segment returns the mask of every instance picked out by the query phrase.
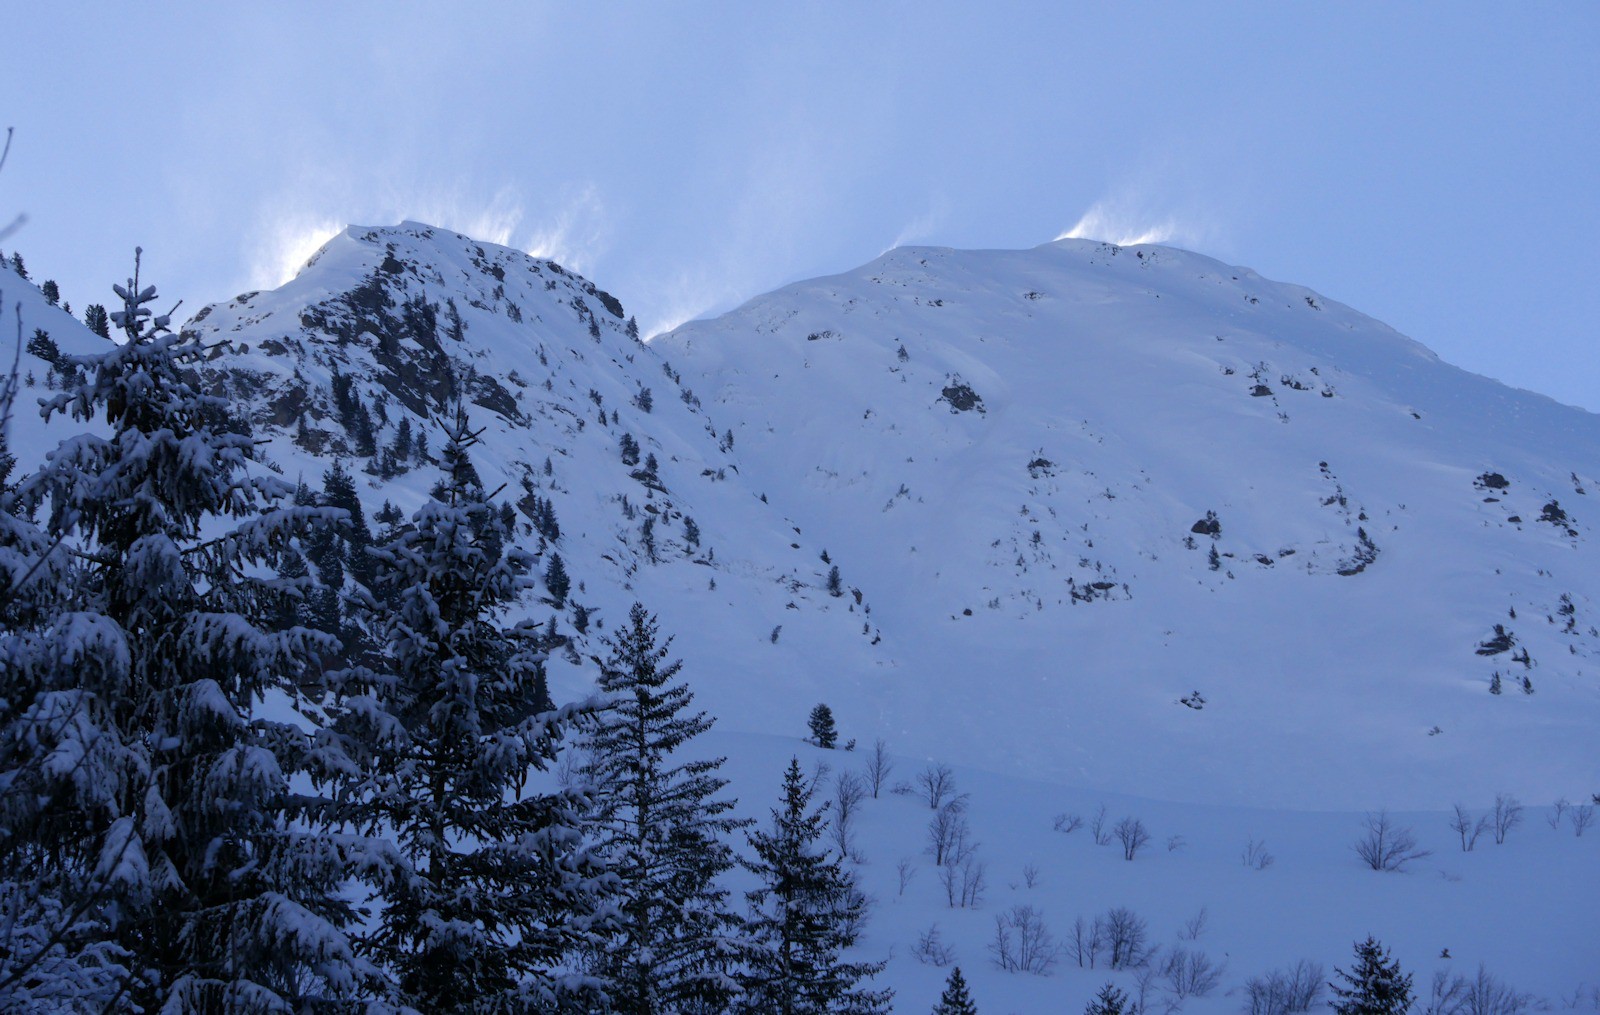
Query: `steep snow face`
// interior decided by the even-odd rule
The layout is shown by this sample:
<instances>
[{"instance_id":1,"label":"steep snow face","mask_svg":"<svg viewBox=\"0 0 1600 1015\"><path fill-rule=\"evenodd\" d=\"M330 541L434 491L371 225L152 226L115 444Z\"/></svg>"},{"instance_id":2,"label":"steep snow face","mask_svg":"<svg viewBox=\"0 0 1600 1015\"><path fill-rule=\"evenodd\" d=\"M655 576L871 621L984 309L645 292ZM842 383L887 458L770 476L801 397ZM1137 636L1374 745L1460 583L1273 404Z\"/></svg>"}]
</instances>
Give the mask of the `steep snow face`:
<instances>
[{"instance_id":1,"label":"steep snow face","mask_svg":"<svg viewBox=\"0 0 1600 1015\"><path fill-rule=\"evenodd\" d=\"M1436 807L1512 791L1534 800L1591 793L1600 781L1594 738L1600 718L1600 599L1590 503L1600 492L1600 418L1453 368L1387 327L1320 295L1177 249L1061 241L1025 251L896 250L852 273L791 285L712 321L694 322L654 341L740 448L743 478L830 550L847 583L864 591L885 657L847 660L819 693L854 720L850 733L953 761L1145 796L1303 808Z\"/></svg>"},{"instance_id":2,"label":"steep snow face","mask_svg":"<svg viewBox=\"0 0 1600 1015\"><path fill-rule=\"evenodd\" d=\"M859 670L870 642L852 599L827 594L820 547L741 480L742 458L670 364L638 340L617 299L551 262L426 225L407 223L391 228L352 228L329 242L294 279L276 291L249 293L202 310L187 326L241 354L217 359L208 383L234 400L237 415L265 442L264 455L288 478L318 488L333 459L346 459L370 517L389 503L409 517L439 477L429 459L442 445L437 422L460 404L482 436L473 458L486 487L517 508L527 549L539 555L541 572L558 553L571 577L572 593L559 607L542 587L525 605L530 615L572 639L550 678L557 695L588 693L594 674L583 664L594 640L637 599L662 613L665 630L680 633L679 652L690 661L702 704L743 730L790 729L845 666L825 664L833 651ZM553 512L560 534L535 523Z\"/></svg>"},{"instance_id":3,"label":"steep snow face","mask_svg":"<svg viewBox=\"0 0 1600 1015\"><path fill-rule=\"evenodd\" d=\"M105 352L108 343L59 306L50 305L36 285L17 276L7 264L0 264L0 305L5 313L0 328L0 373L8 374L15 362L17 389L6 439L19 467L11 478L16 481L24 470L39 463L45 454L68 432L104 429L103 425L64 422L58 413L48 425L41 414L42 404L52 399L75 368L68 358Z\"/></svg>"}]
</instances>

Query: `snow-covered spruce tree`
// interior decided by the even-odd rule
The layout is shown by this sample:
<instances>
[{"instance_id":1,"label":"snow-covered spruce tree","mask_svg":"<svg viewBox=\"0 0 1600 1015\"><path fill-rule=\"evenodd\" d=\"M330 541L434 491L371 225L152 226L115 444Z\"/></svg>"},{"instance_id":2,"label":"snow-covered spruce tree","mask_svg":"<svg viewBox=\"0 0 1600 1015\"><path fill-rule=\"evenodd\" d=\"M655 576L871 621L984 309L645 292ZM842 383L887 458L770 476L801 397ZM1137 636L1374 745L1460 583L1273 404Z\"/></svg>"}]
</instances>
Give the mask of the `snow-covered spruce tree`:
<instances>
[{"instance_id":1,"label":"snow-covered spruce tree","mask_svg":"<svg viewBox=\"0 0 1600 1015\"><path fill-rule=\"evenodd\" d=\"M687 744L713 726L705 712L691 712L693 695L678 677L682 663L668 660L671 638L660 641L656 619L636 602L623 627L605 639L606 657L591 657L600 669L599 686L608 700L587 738L587 775L601 791L592 820L600 852L621 883L614 900L622 915L621 925L593 958L593 971L605 980L613 1011L636 1015L727 1010L738 989L732 971L742 922L728 907L727 891L716 882L737 863L725 837L747 823L728 815L733 802L717 797L727 784L718 774L723 758L683 760Z\"/></svg>"},{"instance_id":2,"label":"snow-covered spruce tree","mask_svg":"<svg viewBox=\"0 0 1600 1015\"><path fill-rule=\"evenodd\" d=\"M458 409L442 454L445 475L434 496L392 540L372 551L374 589L353 593L354 613L372 647L365 662L329 676L340 698L334 725L355 765L342 779L341 805L330 816L395 845L365 873L379 909L366 944L398 980L405 1002L426 1013L556 1010L567 1004L592 1007L581 978L560 973L566 958L610 926L598 902L605 880L580 831L590 801L583 793L542 788L538 775L556 759L560 742L595 704L545 710L540 678L544 659L536 624L503 627L504 614L530 584L531 556L513 547L502 512L486 498L467 455L477 438Z\"/></svg>"},{"instance_id":3,"label":"snow-covered spruce tree","mask_svg":"<svg viewBox=\"0 0 1600 1015\"><path fill-rule=\"evenodd\" d=\"M978 1011L959 967L954 967L948 979L942 994L931 1015L978 1015Z\"/></svg>"},{"instance_id":4,"label":"snow-covered spruce tree","mask_svg":"<svg viewBox=\"0 0 1600 1015\"><path fill-rule=\"evenodd\" d=\"M1369 936L1366 940L1355 945L1356 964L1348 971L1335 968L1336 977L1343 982L1330 984L1334 997L1329 1006L1339 1015L1403 1015L1410 1009L1413 1000L1411 975L1402 973L1399 964L1375 938Z\"/></svg>"},{"instance_id":5,"label":"snow-covered spruce tree","mask_svg":"<svg viewBox=\"0 0 1600 1015\"><path fill-rule=\"evenodd\" d=\"M98 652L79 652L74 659L62 651L74 627L59 623L68 607L64 592L72 578L67 550L33 523L30 512L20 505L11 476L16 461L6 446L18 387L15 369L0 381L0 674L0 865L0 1010L101 1009L111 1004L127 974L124 952L109 943L110 929L100 907L112 898L112 887L97 871L96 855L56 847L60 837L80 834L72 819L89 810L99 819L120 780L143 774L142 760L96 728L94 704L103 670Z\"/></svg>"},{"instance_id":6,"label":"snow-covered spruce tree","mask_svg":"<svg viewBox=\"0 0 1600 1015\"><path fill-rule=\"evenodd\" d=\"M814 785L804 777L797 759L792 759L784 777L782 804L772 811L772 831L747 833L755 858L748 865L761 884L746 895L752 909L748 919L745 967L741 976L745 993L737 1010L752 1015L822 1015L869 1015L888 1011L893 990L873 991L858 984L881 971L885 963L844 961L840 951L853 945L867 904L839 857L831 855L823 843L826 807L811 809Z\"/></svg>"},{"instance_id":7,"label":"snow-covered spruce tree","mask_svg":"<svg viewBox=\"0 0 1600 1015\"><path fill-rule=\"evenodd\" d=\"M103 415L112 435L69 437L18 490L28 510L48 505L47 535L74 553L69 609L31 641L8 646L8 670L36 688L31 706L14 719L46 761L38 791L49 799L37 823L16 830L34 867L24 877L87 882L71 917L101 958L114 955L123 972L104 1008L212 1012L299 1010L353 1001L378 987L377 971L356 955L343 930L355 916L339 892L345 860L338 844L294 826L285 816L290 784L283 760L302 755L306 737L297 726L251 716L254 705L275 688L288 693L325 640L308 630L264 631L258 621L279 610L275 583L258 572L314 512L279 506L292 491L272 476L248 474L252 440L216 429L226 407L193 387L188 370L214 351L166 330L167 317L150 317L155 287L140 287L137 265L114 319L126 339L101 355L71 359L91 376L46 404L45 411L89 419Z\"/></svg>"}]
</instances>

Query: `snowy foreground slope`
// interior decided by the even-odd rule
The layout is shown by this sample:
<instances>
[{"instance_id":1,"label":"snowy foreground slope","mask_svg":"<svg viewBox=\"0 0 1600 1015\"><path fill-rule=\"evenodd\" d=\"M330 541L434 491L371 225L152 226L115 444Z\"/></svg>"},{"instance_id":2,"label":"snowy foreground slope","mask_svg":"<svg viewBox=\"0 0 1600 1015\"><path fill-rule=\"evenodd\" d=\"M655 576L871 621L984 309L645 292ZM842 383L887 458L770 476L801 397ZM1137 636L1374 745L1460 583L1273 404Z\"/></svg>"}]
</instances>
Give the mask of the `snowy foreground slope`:
<instances>
[{"instance_id":1,"label":"snowy foreground slope","mask_svg":"<svg viewBox=\"0 0 1600 1015\"><path fill-rule=\"evenodd\" d=\"M1124 905L1148 923L1150 943L1202 952L1226 970L1208 996L1182 999L1184 1012L1239 1011L1246 980L1303 960L1348 965L1350 941L1375 933L1424 982L1437 969L1473 976L1479 963L1517 989L1593 1011L1600 978L1600 829L1548 828L1549 802L1600 792L1599 564L1589 506L1600 493L1600 419L1456 370L1382 325L1313 293L1182 251L1068 241L1016 252L901 249L849 274L798 284L642 344L617 299L552 263L424 225L342 233L284 287L212 305L186 325L243 353L217 359L206 383L229 396L279 472L315 487L336 458L352 469L370 517L387 502L409 514L437 477L425 459L456 393L484 436L476 462L488 486L522 510L527 544L545 567L558 552L573 580L565 604L528 603L572 642L551 675L558 699L590 686L585 654L636 598L657 612L701 704L720 719L703 751L725 753L741 812L764 820L787 758L858 772L880 737L895 757L890 784L912 783L931 761L951 764L987 883L974 907L953 907L927 854L927 802L891 791L863 803L855 842L863 886L877 900L860 954L887 959L898 1011L926 1011L949 970L915 958L912 945L936 922L985 1012L1079 1011L1106 979L1137 990L1134 972L1083 968L1064 954L1048 976L999 971L988 948L998 917L1033 904L1061 943L1074 923ZM1366 811L1384 807L1434 853L1396 874L1366 870L1352 850ZM1463 852L1447 822L1455 801L1481 815L1498 792L1519 795L1529 811L1504 842ZM21 299L25 334L44 327L65 354L104 346L25 283L1 273L7 305ZM1152 838L1136 858L1053 827L1058 814L1091 819L1103 803L1110 821L1140 817ZM798 740L814 703L827 701L857 752L823 752ZM19 412L11 445L25 466L42 457L67 429ZM48 393L49 364L25 352L23 406ZM1240 861L1252 838L1276 858L1260 871ZM1177 932L1204 907L1207 923L1192 941ZM553 511L560 535L541 537L534 522ZM1152 1004L1178 1000L1152 980Z\"/></svg>"}]
</instances>

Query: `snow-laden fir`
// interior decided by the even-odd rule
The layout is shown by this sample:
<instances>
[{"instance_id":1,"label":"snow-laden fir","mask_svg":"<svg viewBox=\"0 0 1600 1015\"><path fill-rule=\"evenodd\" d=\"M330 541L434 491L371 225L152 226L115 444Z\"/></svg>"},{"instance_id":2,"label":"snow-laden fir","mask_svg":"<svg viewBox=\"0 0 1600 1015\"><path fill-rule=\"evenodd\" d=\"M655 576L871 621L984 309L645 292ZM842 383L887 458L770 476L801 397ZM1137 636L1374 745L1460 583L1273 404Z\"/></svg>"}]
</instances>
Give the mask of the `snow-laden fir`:
<instances>
[{"instance_id":1,"label":"snow-laden fir","mask_svg":"<svg viewBox=\"0 0 1600 1015\"><path fill-rule=\"evenodd\" d=\"M1079 1011L1110 980L1148 1003L1227 1012L1247 1005L1247 982L1307 962L1349 966L1352 942L1374 934L1414 973L1423 1003L1436 970L1471 979L1479 967L1557 1004L1600 984L1594 841L1550 803L1600 792L1592 499L1600 494L1600 419L1457 369L1379 323L1316 293L1184 251L1065 240L1022 252L900 248L853 272L791 286L644 344L617 298L552 263L416 223L339 235L283 287L207 307L184 327L206 344L232 343L201 372L270 471L314 489L343 461L368 517L408 518L427 500L455 398L465 404L483 488L516 507L516 538L542 585L520 609L555 630L549 688L558 703L592 693L607 638L638 600L657 613L696 697L718 723L694 750L719 757L739 814L766 821L788 758L831 768L818 792L836 795L838 774L864 771L879 739L894 770L856 809L853 868L875 904L852 956L881 962L900 1011L931 1007L957 962L981 1011ZM1148 945L1223 969L1205 996L1064 949L1041 975L1003 971L999 945L1041 927L1059 944L1120 908L1147 925ZM1366 869L1351 846L1380 808L1433 853L1389 874ZM944 763L962 795L955 865L933 866L927 826L940 819L915 784ZM65 355L105 349L102 341L8 275L27 335L41 327ZM1528 805L1521 824L1464 852L1449 824L1457 802L1477 821L1500 796ZM70 431L19 411L9 441L25 470ZM799 741L819 700L856 752L824 752ZM31 348L21 356L22 404L58 385L61 371ZM1150 839L1130 862L1109 829L1137 817Z\"/></svg>"}]
</instances>

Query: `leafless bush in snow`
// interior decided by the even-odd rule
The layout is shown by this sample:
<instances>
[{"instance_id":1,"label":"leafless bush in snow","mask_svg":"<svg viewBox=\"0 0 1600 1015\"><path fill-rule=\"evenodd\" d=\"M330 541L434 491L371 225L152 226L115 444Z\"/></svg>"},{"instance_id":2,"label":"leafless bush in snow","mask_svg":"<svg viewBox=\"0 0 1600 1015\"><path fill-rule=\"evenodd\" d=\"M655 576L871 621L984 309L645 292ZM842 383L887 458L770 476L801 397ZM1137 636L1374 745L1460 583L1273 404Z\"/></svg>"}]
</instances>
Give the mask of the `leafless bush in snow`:
<instances>
[{"instance_id":1,"label":"leafless bush in snow","mask_svg":"<svg viewBox=\"0 0 1600 1015\"><path fill-rule=\"evenodd\" d=\"M1513 990L1492 975L1480 964L1475 977L1452 976L1446 971L1437 971L1432 980L1429 1003L1425 1009L1425 1015L1518 1015L1531 1009L1535 1000L1533 996Z\"/></svg>"},{"instance_id":2,"label":"leafless bush in snow","mask_svg":"<svg viewBox=\"0 0 1600 1015\"><path fill-rule=\"evenodd\" d=\"M1064 812L1055 816L1053 824L1054 830L1065 834L1070 834L1083 826L1083 819L1078 815Z\"/></svg>"},{"instance_id":3,"label":"leafless bush in snow","mask_svg":"<svg viewBox=\"0 0 1600 1015\"><path fill-rule=\"evenodd\" d=\"M1108 911L1101 920L1109 968L1115 969L1136 968L1147 965L1153 950L1148 942L1147 923L1126 907L1117 907Z\"/></svg>"},{"instance_id":4,"label":"leafless bush in snow","mask_svg":"<svg viewBox=\"0 0 1600 1015\"><path fill-rule=\"evenodd\" d=\"M981 903L983 891L987 888L985 865L976 857L975 851L969 849L963 851L959 858L951 856L946 864L939 868L940 883L944 887L950 908L975 908Z\"/></svg>"},{"instance_id":5,"label":"leafless bush in snow","mask_svg":"<svg viewBox=\"0 0 1600 1015\"><path fill-rule=\"evenodd\" d=\"M1595 805L1591 804L1575 805L1568 814L1576 837L1581 837L1585 829L1593 823L1595 812Z\"/></svg>"},{"instance_id":6,"label":"leafless bush in snow","mask_svg":"<svg viewBox=\"0 0 1600 1015\"><path fill-rule=\"evenodd\" d=\"M833 815L830 825L831 834L841 854L846 857L854 857L852 851L854 820L866 795L866 785L861 776L853 772L844 771L839 773L834 784Z\"/></svg>"},{"instance_id":7,"label":"leafless bush in snow","mask_svg":"<svg viewBox=\"0 0 1600 1015\"><path fill-rule=\"evenodd\" d=\"M902 897L916 873L915 865L910 858L902 858L897 862L896 869L898 880L899 893Z\"/></svg>"},{"instance_id":8,"label":"leafless bush in snow","mask_svg":"<svg viewBox=\"0 0 1600 1015\"><path fill-rule=\"evenodd\" d=\"M943 968L954 960L954 949L943 942L936 922L925 932L919 935L911 950L914 957L924 964Z\"/></svg>"},{"instance_id":9,"label":"leafless bush in snow","mask_svg":"<svg viewBox=\"0 0 1600 1015\"><path fill-rule=\"evenodd\" d=\"M1489 815L1480 816L1475 823L1469 813L1461 804L1455 804L1454 815L1450 823L1451 829L1457 832L1464 852L1473 851L1477 840L1491 825Z\"/></svg>"},{"instance_id":10,"label":"leafless bush in snow","mask_svg":"<svg viewBox=\"0 0 1600 1015\"><path fill-rule=\"evenodd\" d=\"M927 826L928 845L926 851L931 855L936 866L944 866L954 860L958 862L962 854L969 849L970 830L962 803L953 801L938 810Z\"/></svg>"},{"instance_id":11,"label":"leafless bush in snow","mask_svg":"<svg viewBox=\"0 0 1600 1015\"><path fill-rule=\"evenodd\" d=\"M1523 808L1514 796L1499 793L1495 800L1493 814L1493 830L1496 844L1503 844L1511 830L1521 823Z\"/></svg>"},{"instance_id":12,"label":"leafless bush in snow","mask_svg":"<svg viewBox=\"0 0 1600 1015\"><path fill-rule=\"evenodd\" d=\"M1047 975L1059 959L1060 950L1043 919L1042 913L1030 905L1019 905L995 918L995 935L990 944L995 963L1000 969L1010 972L1023 972L1039 975Z\"/></svg>"},{"instance_id":13,"label":"leafless bush in snow","mask_svg":"<svg viewBox=\"0 0 1600 1015\"><path fill-rule=\"evenodd\" d=\"M1104 946L1103 922L1099 917L1091 922L1079 915L1074 922L1067 943L1067 951L1080 968L1095 968L1099 956Z\"/></svg>"},{"instance_id":14,"label":"leafless bush in snow","mask_svg":"<svg viewBox=\"0 0 1600 1015\"><path fill-rule=\"evenodd\" d=\"M1179 1003L1190 997L1205 997L1217 987L1225 970L1225 964L1217 965L1203 952L1185 949L1180 947L1172 950L1161 964L1161 975L1167 991Z\"/></svg>"},{"instance_id":15,"label":"leafless bush in snow","mask_svg":"<svg viewBox=\"0 0 1600 1015\"><path fill-rule=\"evenodd\" d=\"M1124 860L1132 861L1139 850L1150 841L1150 835L1140 819L1128 817L1118 822L1113 832L1123 848Z\"/></svg>"},{"instance_id":16,"label":"leafless bush in snow","mask_svg":"<svg viewBox=\"0 0 1600 1015\"><path fill-rule=\"evenodd\" d=\"M1247 1015L1289 1015L1309 1011L1319 998L1325 983L1324 969L1319 963L1302 960L1289 970L1275 970L1262 976L1248 979L1245 986Z\"/></svg>"},{"instance_id":17,"label":"leafless bush in snow","mask_svg":"<svg viewBox=\"0 0 1600 1015\"><path fill-rule=\"evenodd\" d=\"M868 756L866 773L874 800L879 798L881 790L887 785L888 777L893 767L888 755L886 745L882 739L877 739L871 752Z\"/></svg>"},{"instance_id":18,"label":"leafless bush in snow","mask_svg":"<svg viewBox=\"0 0 1600 1015\"><path fill-rule=\"evenodd\" d=\"M1178 935L1181 940L1195 941L1199 939L1204 932L1208 919L1208 911L1206 907L1202 907L1195 915L1185 922Z\"/></svg>"},{"instance_id":19,"label":"leafless bush in snow","mask_svg":"<svg viewBox=\"0 0 1600 1015\"><path fill-rule=\"evenodd\" d=\"M1551 812L1547 817L1547 822L1553 830L1559 830L1564 815L1571 803L1564 798L1560 798L1553 804Z\"/></svg>"},{"instance_id":20,"label":"leafless bush in snow","mask_svg":"<svg viewBox=\"0 0 1600 1015\"><path fill-rule=\"evenodd\" d=\"M953 802L957 800L953 775L949 767L941 763L931 764L922 772L916 776L916 783L931 809L938 810L948 801Z\"/></svg>"},{"instance_id":21,"label":"leafless bush in snow","mask_svg":"<svg viewBox=\"0 0 1600 1015\"><path fill-rule=\"evenodd\" d=\"M1097 810L1090 822L1090 828L1094 843L1101 846L1108 845L1111 840L1111 832L1106 828L1107 812L1106 806L1102 804Z\"/></svg>"},{"instance_id":22,"label":"leafless bush in snow","mask_svg":"<svg viewBox=\"0 0 1600 1015\"><path fill-rule=\"evenodd\" d=\"M1419 848L1412 830L1395 825L1386 810L1374 814L1368 813L1365 820L1366 833L1353 846L1361 860L1374 871L1401 872L1407 863L1431 855L1431 851Z\"/></svg>"},{"instance_id":23,"label":"leafless bush in snow","mask_svg":"<svg viewBox=\"0 0 1600 1015\"><path fill-rule=\"evenodd\" d=\"M1243 865L1256 871L1264 870L1273 864L1275 857L1266 850L1264 841L1257 841L1252 837L1247 841L1247 845L1241 855Z\"/></svg>"}]
</instances>

